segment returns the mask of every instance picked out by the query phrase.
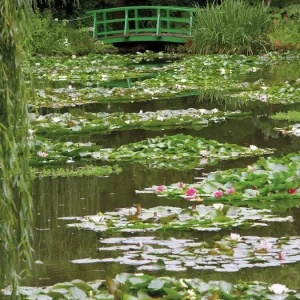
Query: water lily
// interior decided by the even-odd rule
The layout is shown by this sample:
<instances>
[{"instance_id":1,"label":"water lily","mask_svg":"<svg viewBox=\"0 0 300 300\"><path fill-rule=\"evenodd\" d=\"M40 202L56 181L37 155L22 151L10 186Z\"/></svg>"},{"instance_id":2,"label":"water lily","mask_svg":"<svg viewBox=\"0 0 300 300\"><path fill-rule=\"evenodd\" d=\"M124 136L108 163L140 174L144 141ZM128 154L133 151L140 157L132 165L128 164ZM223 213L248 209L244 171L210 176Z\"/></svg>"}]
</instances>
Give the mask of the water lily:
<instances>
[{"instance_id":1,"label":"water lily","mask_svg":"<svg viewBox=\"0 0 300 300\"><path fill-rule=\"evenodd\" d=\"M249 172L254 172L255 170L255 168L251 166L247 166Z\"/></svg>"},{"instance_id":2,"label":"water lily","mask_svg":"<svg viewBox=\"0 0 300 300\"><path fill-rule=\"evenodd\" d=\"M156 194L160 192L162 192L167 188L163 185L159 185L161 186L157 186L155 189L155 192Z\"/></svg>"},{"instance_id":3,"label":"water lily","mask_svg":"<svg viewBox=\"0 0 300 300\"><path fill-rule=\"evenodd\" d=\"M241 237L239 234L231 233L230 235L230 239L233 241L237 241L235 242L240 241L241 241L242 238Z\"/></svg>"},{"instance_id":4,"label":"water lily","mask_svg":"<svg viewBox=\"0 0 300 300\"><path fill-rule=\"evenodd\" d=\"M201 152L200 150L200 154L203 156L207 156L208 152L206 150L202 150Z\"/></svg>"},{"instance_id":5,"label":"water lily","mask_svg":"<svg viewBox=\"0 0 300 300\"><path fill-rule=\"evenodd\" d=\"M185 183L181 182L178 182L177 185L179 188L185 187Z\"/></svg>"},{"instance_id":6,"label":"water lily","mask_svg":"<svg viewBox=\"0 0 300 300\"><path fill-rule=\"evenodd\" d=\"M142 248L144 246L142 242L140 240L138 243L138 246Z\"/></svg>"},{"instance_id":7,"label":"water lily","mask_svg":"<svg viewBox=\"0 0 300 300\"><path fill-rule=\"evenodd\" d=\"M216 210L223 210L224 206L224 204L220 203L214 203L213 206Z\"/></svg>"},{"instance_id":8,"label":"water lily","mask_svg":"<svg viewBox=\"0 0 300 300\"><path fill-rule=\"evenodd\" d=\"M71 158L70 158L65 162L68 163L74 163L75 161Z\"/></svg>"},{"instance_id":9,"label":"water lily","mask_svg":"<svg viewBox=\"0 0 300 300\"><path fill-rule=\"evenodd\" d=\"M198 191L194 188L190 188L186 190L185 193L187 196L194 196L197 192Z\"/></svg>"},{"instance_id":10,"label":"water lily","mask_svg":"<svg viewBox=\"0 0 300 300\"><path fill-rule=\"evenodd\" d=\"M207 164L208 160L206 158L202 158L200 161L200 164Z\"/></svg>"},{"instance_id":11,"label":"water lily","mask_svg":"<svg viewBox=\"0 0 300 300\"><path fill-rule=\"evenodd\" d=\"M273 284L273 285L269 287L269 289L272 293L277 294L281 294L286 293L288 292L288 288L284 285L278 284Z\"/></svg>"},{"instance_id":12,"label":"water lily","mask_svg":"<svg viewBox=\"0 0 300 300\"><path fill-rule=\"evenodd\" d=\"M231 194L235 192L234 188L230 188L224 193L229 194Z\"/></svg>"},{"instance_id":13,"label":"water lily","mask_svg":"<svg viewBox=\"0 0 300 300\"><path fill-rule=\"evenodd\" d=\"M283 252L280 252L279 255L278 259L281 260L285 260L286 256L287 255Z\"/></svg>"},{"instance_id":14,"label":"water lily","mask_svg":"<svg viewBox=\"0 0 300 300\"><path fill-rule=\"evenodd\" d=\"M254 151L258 149L258 147L254 145L251 145L249 146L250 150Z\"/></svg>"},{"instance_id":15,"label":"water lily","mask_svg":"<svg viewBox=\"0 0 300 300\"><path fill-rule=\"evenodd\" d=\"M288 189L288 193L291 194L295 194L297 191L297 189Z\"/></svg>"},{"instance_id":16,"label":"water lily","mask_svg":"<svg viewBox=\"0 0 300 300\"><path fill-rule=\"evenodd\" d=\"M223 191L219 190L215 192L214 193L214 197L219 198L223 196Z\"/></svg>"},{"instance_id":17,"label":"water lily","mask_svg":"<svg viewBox=\"0 0 300 300\"><path fill-rule=\"evenodd\" d=\"M253 189L256 190L259 188L257 186L253 186Z\"/></svg>"},{"instance_id":18,"label":"water lily","mask_svg":"<svg viewBox=\"0 0 300 300\"><path fill-rule=\"evenodd\" d=\"M271 249L272 248L272 244L266 240L261 240L261 245L262 249L266 250L267 251Z\"/></svg>"},{"instance_id":19,"label":"water lily","mask_svg":"<svg viewBox=\"0 0 300 300\"><path fill-rule=\"evenodd\" d=\"M46 152L37 152L38 156L41 157L47 157L48 155L48 153Z\"/></svg>"},{"instance_id":20,"label":"water lily","mask_svg":"<svg viewBox=\"0 0 300 300\"><path fill-rule=\"evenodd\" d=\"M180 286L184 288L188 288L188 286L184 281L184 279L179 279Z\"/></svg>"},{"instance_id":21,"label":"water lily","mask_svg":"<svg viewBox=\"0 0 300 300\"><path fill-rule=\"evenodd\" d=\"M98 223L103 220L103 218L105 217L101 216L95 215L97 216L89 216L89 218L92 222L97 223Z\"/></svg>"}]
</instances>

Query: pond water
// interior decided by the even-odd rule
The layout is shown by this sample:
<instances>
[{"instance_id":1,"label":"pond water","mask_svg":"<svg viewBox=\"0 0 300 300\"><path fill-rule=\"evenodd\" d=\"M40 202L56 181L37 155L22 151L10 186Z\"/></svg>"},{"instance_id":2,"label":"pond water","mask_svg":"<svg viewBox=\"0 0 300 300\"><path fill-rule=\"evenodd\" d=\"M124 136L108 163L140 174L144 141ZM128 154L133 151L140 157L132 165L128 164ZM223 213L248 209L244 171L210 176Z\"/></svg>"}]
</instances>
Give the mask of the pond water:
<instances>
[{"instance_id":1,"label":"pond water","mask_svg":"<svg viewBox=\"0 0 300 300\"><path fill-rule=\"evenodd\" d=\"M35 237L34 248L34 260L42 262L34 264L33 273L22 284L35 286L48 285L78 278L86 281L113 276L121 272L137 272L136 266L114 263L73 264L72 260L87 258L117 257L118 252L112 253L100 252L96 249L106 246L101 243L101 239L113 236L120 236L81 230L66 227L67 221L58 219L62 217L81 216L114 210L120 207L130 207L138 203L147 208L160 205L175 205L181 207L188 207L190 203L183 201L173 201L150 194L136 194L134 190L142 190L153 185L166 185L181 181L191 183L205 173L219 169L224 170L231 168L244 167L256 161L258 158L244 158L231 161L224 161L214 166L186 171L151 169L137 163L119 163L123 170L122 174L101 178L96 177L46 178L34 180L33 193L35 211L34 232ZM253 102L239 103L222 98L222 96L208 93L202 94L199 90L199 95L131 103L96 104L82 105L83 110L90 112L125 112L152 111L168 109L204 108L208 109L233 110L237 109L250 112L250 116L242 120L235 119L213 124L200 130L181 128L169 130L130 130L118 131L104 135L96 134L61 137L61 140L68 140L84 142L90 141L105 147L118 147L124 144L140 141L152 137L182 133L213 140L245 146L254 145L264 148L276 148L275 156L300 150L300 139L292 136L282 136L272 129L280 123L270 120L267 116L276 112L291 110L300 111L300 104L295 104L287 106ZM174 272L158 271L149 273L161 275L202 278L207 281L211 279L235 282L239 280L256 280L273 283L279 282L293 288L300 288L300 262L291 265L266 268L257 267L242 269L237 272L222 273L209 270L196 270L189 268L183 272ZM248 230L236 229L232 231L242 235L267 236L267 237L296 236L300 234L300 207L282 209L281 216L290 215L294 217L294 223L274 223L267 227L247 229ZM241 81L254 81L261 78L271 82L294 80L300 77L299 64L284 64L274 66L240 78ZM231 230L223 230L217 233L206 232L178 231L167 232L123 234L123 236L154 236L158 238L194 239L201 241L230 234ZM67 112L67 108L56 110L44 108L40 113L49 113L54 111ZM129 79L118 84L128 85Z\"/></svg>"}]
</instances>

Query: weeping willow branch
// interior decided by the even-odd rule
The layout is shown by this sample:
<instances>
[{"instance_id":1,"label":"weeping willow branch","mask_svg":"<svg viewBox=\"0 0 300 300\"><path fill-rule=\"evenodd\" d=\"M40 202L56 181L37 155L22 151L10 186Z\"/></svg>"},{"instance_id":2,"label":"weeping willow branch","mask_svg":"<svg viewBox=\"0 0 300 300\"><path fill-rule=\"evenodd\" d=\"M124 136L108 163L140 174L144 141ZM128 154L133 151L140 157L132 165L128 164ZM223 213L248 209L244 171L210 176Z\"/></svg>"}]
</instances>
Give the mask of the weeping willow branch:
<instances>
[{"instance_id":1,"label":"weeping willow branch","mask_svg":"<svg viewBox=\"0 0 300 300\"><path fill-rule=\"evenodd\" d=\"M32 241L32 200L30 190L30 174L28 165L29 151L27 96L21 65L26 53L26 43L30 36L30 17L32 6L32 0L0 0L0 251L1 257L0 284L7 282L11 284L13 288L12 298L16 298L16 292L19 276L30 269L32 257L31 245Z\"/></svg>"}]
</instances>

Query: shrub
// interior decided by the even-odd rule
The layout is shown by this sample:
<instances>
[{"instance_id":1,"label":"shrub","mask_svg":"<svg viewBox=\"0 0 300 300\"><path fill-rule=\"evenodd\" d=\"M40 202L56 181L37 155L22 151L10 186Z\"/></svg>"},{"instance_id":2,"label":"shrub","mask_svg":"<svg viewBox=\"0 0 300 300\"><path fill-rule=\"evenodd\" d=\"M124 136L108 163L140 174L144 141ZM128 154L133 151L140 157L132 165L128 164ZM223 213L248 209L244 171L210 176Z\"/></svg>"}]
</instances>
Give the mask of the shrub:
<instances>
[{"instance_id":1,"label":"shrub","mask_svg":"<svg viewBox=\"0 0 300 300\"><path fill-rule=\"evenodd\" d=\"M269 31L269 37L271 41L273 50L300 50L300 25L299 20L295 19L282 19L280 20L274 20L273 25Z\"/></svg>"},{"instance_id":2,"label":"shrub","mask_svg":"<svg viewBox=\"0 0 300 300\"><path fill-rule=\"evenodd\" d=\"M34 17L33 22L34 29L32 37L31 50L32 54L55 55L78 54L98 53L104 51L104 44L94 39L91 35L88 28L79 28L71 27L67 20L60 21L52 18L52 13L48 11L41 15L37 13Z\"/></svg>"},{"instance_id":3,"label":"shrub","mask_svg":"<svg viewBox=\"0 0 300 300\"><path fill-rule=\"evenodd\" d=\"M265 37L271 21L270 16L267 12L267 6L262 3L259 5L251 6L247 4L242 0L226 0L220 5L214 4L208 5L204 8L196 7L196 10L193 27L193 46L195 51L199 53L240 53L251 54L265 48L267 41Z\"/></svg>"}]
</instances>

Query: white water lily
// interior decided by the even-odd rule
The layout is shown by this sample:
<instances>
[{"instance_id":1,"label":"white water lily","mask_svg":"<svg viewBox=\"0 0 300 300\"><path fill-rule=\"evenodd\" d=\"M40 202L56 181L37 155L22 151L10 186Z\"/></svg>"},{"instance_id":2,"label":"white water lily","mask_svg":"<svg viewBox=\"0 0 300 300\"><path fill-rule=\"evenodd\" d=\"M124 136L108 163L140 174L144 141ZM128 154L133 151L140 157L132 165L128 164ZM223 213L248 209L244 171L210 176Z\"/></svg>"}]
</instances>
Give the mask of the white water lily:
<instances>
[{"instance_id":1,"label":"white water lily","mask_svg":"<svg viewBox=\"0 0 300 300\"><path fill-rule=\"evenodd\" d=\"M249 149L250 147L250 150L254 151L258 149L258 147L254 145L250 145Z\"/></svg>"},{"instance_id":2,"label":"white water lily","mask_svg":"<svg viewBox=\"0 0 300 300\"><path fill-rule=\"evenodd\" d=\"M226 72L227 71L223 68L220 69L221 74L225 74Z\"/></svg>"},{"instance_id":3,"label":"white water lily","mask_svg":"<svg viewBox=\"0 0 300 300\"><path fill-rule=\"evenodd\" d=\"M104 218L105 217L96 215L94 216L89 216L89 218L92 222L97 223L101 222L101 220L102 222Z\"/></svg>"},{"instance_id":4,"label":"white water lily","mask_svg":"<svg viewBox=\"0 0 300 300\"><path fill-rule=\"evenodd\" d=\"M280 294L287 293L289 289L284 285L280 284L273 284L273 285L269 287L269 290L275 294Z\"/></svg>"},{"instance_id":5,"label":"white water lily","mask_svg":"<svg viewBox=\"0 0 300 300\"><path fill-rule=\"evenodd\" d=\"M214 203L213 206L216 210L223 210L224 206L224 204L220 203Z\"/></svg>"},{"instance_id":6,"label":"white water lily","mask_svg":"<svg viewBox=\"0 0 300 300\"><path fill-rule=\"evenodd\" d=\"M230 235L230 239L233 241L240 241L242 239L240 235L239 234L231 233Z\"/></svg>"},{"instance_id":7,"label":"white water lily","mask_svg":"<svg viewBox=\"0 0 300 300\"><path fill-rule=\"evenodd\" d=\"M188 285L182 280L184 279L179 279L179 284L180 282L181 287L186 288L188 288Z\"/></svg>"}]
</instances>

